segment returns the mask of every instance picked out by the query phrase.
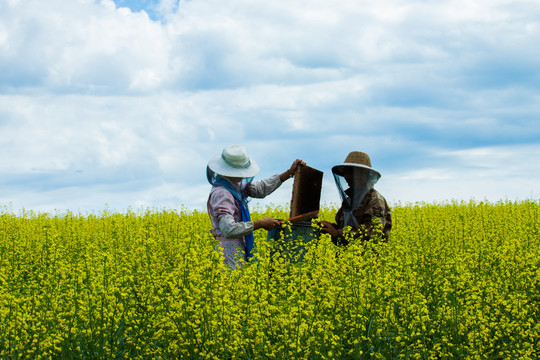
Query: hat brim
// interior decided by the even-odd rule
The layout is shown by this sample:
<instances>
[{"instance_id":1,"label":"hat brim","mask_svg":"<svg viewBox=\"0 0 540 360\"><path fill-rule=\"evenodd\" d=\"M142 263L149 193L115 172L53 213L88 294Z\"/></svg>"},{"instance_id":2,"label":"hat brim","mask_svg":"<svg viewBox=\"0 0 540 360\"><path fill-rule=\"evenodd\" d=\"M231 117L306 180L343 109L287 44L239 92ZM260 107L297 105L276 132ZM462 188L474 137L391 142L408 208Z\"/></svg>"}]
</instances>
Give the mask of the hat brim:
<instances>
[{"instance_id":1,"label":"hat brim","mask_svg":"<svg viewBox=\"0 0 540 360\"><path fill-rule=\"evenodd\" d=\"M208 166L213 172L222 176L244 178L254 177L259 173L260 169L257 163L250 157L250 166L243 168L235 168L227 164L223 159L220 153L213 158L209 161Z\"/></svg>"},{"instance_id":2,"label":"hat brim","mask_svg":"<svg viewBox=\"0 0 540 360\"><path fill-rule=\"evenodd\" d=\"M332 168L332 172L338 175L343 175L345 168L355 167L356 168L361 168L369 170L376 174L380 179L381 175L377 170L376 170L368 166L360 164L352 163L342 163L344 164L337 165Z\"/></svg>"}]
</instances>

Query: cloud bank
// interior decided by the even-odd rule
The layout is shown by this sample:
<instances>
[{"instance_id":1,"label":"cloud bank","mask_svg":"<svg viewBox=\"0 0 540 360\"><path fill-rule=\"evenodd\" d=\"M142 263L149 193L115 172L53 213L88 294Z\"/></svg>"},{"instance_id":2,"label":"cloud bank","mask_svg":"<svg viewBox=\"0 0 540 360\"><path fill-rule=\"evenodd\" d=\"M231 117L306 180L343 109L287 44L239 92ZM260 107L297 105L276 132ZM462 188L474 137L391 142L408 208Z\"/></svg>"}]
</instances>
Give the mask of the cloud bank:
<instances>
[{"instance_id":1,"label":"cloud bank","mask_svg":"<svg viewBox=\"0 0 540 360\"><path fill-rule=\"evenodd\" d=\"M258 179L285 170L296 157L325 172L323 202L339 201L329 170L354 150L367 151L383 176L377 187L391 203L475 198L492 200L538 198L540 140L540 64L534 60L540 57L540 4L534 1L389 1L369 2L206 0L170 1L6 0L0 6L0 149L4 155L0 163L0 204L45 211L66 209L88 211L109 206L121 210L131 206L204 208L209 188L205 178L206 162L228 144L242 143L263 168ZM291 181L267 199L252 204L289 204Z\"/></svg>"}]
</instances>

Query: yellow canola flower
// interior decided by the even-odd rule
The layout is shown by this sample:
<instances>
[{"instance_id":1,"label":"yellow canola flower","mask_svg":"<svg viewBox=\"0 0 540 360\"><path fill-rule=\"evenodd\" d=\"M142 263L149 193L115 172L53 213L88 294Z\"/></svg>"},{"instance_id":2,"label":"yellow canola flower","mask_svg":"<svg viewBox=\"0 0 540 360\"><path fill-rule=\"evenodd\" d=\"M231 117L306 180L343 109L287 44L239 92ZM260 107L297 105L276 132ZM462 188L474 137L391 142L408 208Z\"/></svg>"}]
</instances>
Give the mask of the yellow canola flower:
<instances>
[{"instance_id":1,"label":"yellow canola flower","mask_svg":"<svg viewBox=\"0 0 540 360\"><path fill-rule=\"evenodd\" d=\"M264 231L256 231L257 254L244 268L232 270L222 264L206 213L184 209L143 209L120 214L109 211L86 215L67 213L47 214L2 212L0 216L0 356L8 358L61 358L63 353L79 359L91 354L101 358L161 358L261 358L415 358L534 358L540 334L535 284L540 280L539 201L487 203L465 202L398 204L392 207L394 225L389 243L352 241L348 248L336 248L327 235L318 235L310 242L293 238L294 224L284 224L289 235L282 240L269 239ZM253 219L266 217L287 218L287 208L252 209ZM321 208L321 217L332 222L336 207ZM303 261L288 251L305 250Z\"/></svg>"}]
</instances>

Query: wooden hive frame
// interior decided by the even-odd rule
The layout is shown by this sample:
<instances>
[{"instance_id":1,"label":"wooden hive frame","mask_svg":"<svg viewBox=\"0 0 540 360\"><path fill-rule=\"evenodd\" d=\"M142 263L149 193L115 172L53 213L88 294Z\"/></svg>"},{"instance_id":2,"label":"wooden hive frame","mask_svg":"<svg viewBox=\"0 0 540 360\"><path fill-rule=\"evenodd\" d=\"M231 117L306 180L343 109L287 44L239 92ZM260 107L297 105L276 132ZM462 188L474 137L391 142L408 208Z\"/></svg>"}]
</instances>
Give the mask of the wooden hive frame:
<instances>
[{"instance_id":1,"label":"wooden hive frame","mask_svg":"<svg viewBox=\"0 0 540 360\"><path fill-rule=\"evenodd\" d=\"M299 166L295 174L290 207L290 217L294 217L319 210L322 185L323 172L305 165Z\"/></svg>"}]
</instances>

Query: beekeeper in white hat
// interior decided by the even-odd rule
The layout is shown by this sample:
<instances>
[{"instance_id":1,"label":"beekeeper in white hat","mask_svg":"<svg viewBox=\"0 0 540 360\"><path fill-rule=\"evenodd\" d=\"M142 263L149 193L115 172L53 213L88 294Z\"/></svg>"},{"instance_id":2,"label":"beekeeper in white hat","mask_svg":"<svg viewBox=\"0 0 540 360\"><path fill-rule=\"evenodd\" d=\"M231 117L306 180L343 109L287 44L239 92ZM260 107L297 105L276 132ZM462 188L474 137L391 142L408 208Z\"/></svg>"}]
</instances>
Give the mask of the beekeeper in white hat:
<instances>
[{"instance_id":1,"label":"beekeeper in white hat","mask_svg":"<svg viewBox=\"0 0 540 360\"><path fill-rule=\"evenodd\" d=\"M246 261L251 257L254 246L254 240L253 231L259 229L271 230L279 225L278 220L271 218L266 218L255 221L251 221L248 205L248 197L257 198L263 198L275 191L285 181L294 175L299 164L306 165L301 159L295 160L289 169L280 174L276 174L266 179L254 182L252 180L259 171L259 166L253 159L249 157L244 147L240 145L230 145L210 160L207 167L207 179L212 186L207 203L207 208L212 224L211 233L220 243L224 256L224 263L234 268L238 265L237 258L240 253Z\"/></svg>"}]
</instances>

